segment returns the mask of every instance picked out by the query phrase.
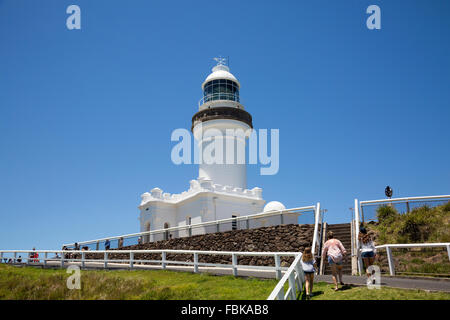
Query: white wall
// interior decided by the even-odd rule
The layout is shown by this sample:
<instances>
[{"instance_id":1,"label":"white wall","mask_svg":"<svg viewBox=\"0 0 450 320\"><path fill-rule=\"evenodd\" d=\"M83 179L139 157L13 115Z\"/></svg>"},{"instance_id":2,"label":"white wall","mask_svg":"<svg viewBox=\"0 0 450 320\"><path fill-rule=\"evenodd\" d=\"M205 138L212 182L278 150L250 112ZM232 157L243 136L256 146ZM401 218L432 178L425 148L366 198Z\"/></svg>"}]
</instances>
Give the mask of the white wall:
<instances>
[{"instance_id":1,"label":"white wall","mask_svg":"<svg viewBox=\"0 0 450 320\"><path fill-rule=\"evenodd\" d=\"M201 194L184 200L174 204L161 201L152 201L147 212L144 208L141 212L141 231L146 231L146 225L149 221L151 225L151 230L163 229L165 221L169 223L170 227L179 226L186 226L186 217L191 216L191 224L195 224L203 222L212 221L230 218L234 215L239 216L244 216L263 212L265 201L237 196L222 195L214 192ZM205 233L205 228L193 228L192 235ZM179 236L188 236L187 231L181 230ZM209 233L213 227L209 227L208 229ZM178 231L174 236L178 236Z\"/></svg>"}]
</instances>

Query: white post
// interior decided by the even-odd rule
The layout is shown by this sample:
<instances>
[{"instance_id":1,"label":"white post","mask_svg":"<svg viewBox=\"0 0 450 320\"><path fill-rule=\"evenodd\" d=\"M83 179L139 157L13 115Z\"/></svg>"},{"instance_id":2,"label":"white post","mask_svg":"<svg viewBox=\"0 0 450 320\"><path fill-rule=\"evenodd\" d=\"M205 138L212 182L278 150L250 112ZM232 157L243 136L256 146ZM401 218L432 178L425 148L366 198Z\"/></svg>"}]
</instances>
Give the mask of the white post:
<instances>
[{"instance_id":1,"label":"white post","mask_svg":"<svg viewBox=\"0 0 450 320\"><path fill-rule=\"evenodd\" d=\"M61 253L61 267L64 267L64 256L65 254L63 250Z\"/></svg>"},{"instance_id":2,"label":"white post","mask_svg":"<svg viewBox=\"0 0 450 320\"><path fill-rule=\"evenodd\" d=\"M237 276L238 275L237 268L237 258L236 254L232 254L232 264L233 276Z\"/></svg>"},{"instance_id":3,"label":"white post","mask_svg":"<svg viewBox=\"0 0 450 320\"><path fill-rule=\"evenodd\" d=\"M277 295L277 298L279 301L284 300L284 287L281 287L280 290Z\"/></svg>"},{"instance_id":4,"label":"white post","mask_svg":"<svg viewBox=\"0 0 450 320\"><path fill-rule=\"evenodd\" d=\"M450 245L446 245L447 249L447 251L449 258L449 262L450 260Z\"/></svg>"},{"instance_id":5,"label":"white post","mask_svg":"<svg viewBox=\"0 0 450 320\"><path fill-rule=\"evenodd\" d=\"M290 292L291 298L292 300L296 300L296 291L295 278L295 274L292 272L291 272L288 279L289 281L289 286L291 291Z\"/></svg>"},{"instance_id":6,"label":"white post","mask_svg":"<svg viewBox=\"0 0 450 320\"><path fill-rule=\"evenodd\" d=\"M2 263L3 259L3 254L4 256L3 252L0 252L0 263Z\"/></svg>"},{"instance_id":7,"label":"white post","mask_svg":"<svg viewBox=\"0 0 450 320\"><path fill-rule=\"evenodd\" d=\"M86 267L85 266L85 252L82 252L81 255L81 261L82 259L81 264L82 268Z\"/></svg>"},{"instance_id":8,"label":"white post","mask_svg":"<svg viewBox=\"0 0 450 320\"><path fill-rule=\"evenodd\" d=\"M196 273L200 272L198 270L198 253L194 253L194 272Z\"/></svg>"},{"instance_id":9,"label":"white post","mask_svg":"<svg viewBox=\"0 0 450 320\"><path fill-rule=\"evenodd\" d=\"M104 254L104 268L106 269L107 268L108 258L108 254L106 251Z\"/></svg>"},{"instance_id":10,"label":"white post","mask_svg":"<svg viewBox=\"0 0 450 320\"><path fill-rule=\"evenodd\" d=\"M14 257L13 261L15 264L16 260L17 254L18 253L14 252Z\"/></svg>"},{"instance_id":11,"label":"white post","mask_svg":"<svg viewBox=\"0 0 450 320\"><path fill-rule=\"evenodd\" d=\"M315 224L313 237L312 250L311 249L313 257L315 255L316 245L318 233L318 224L320 212L320 202L318 202L316 206L315 215Z\"/></svg>"},{"instance_id":12,"label":"white post","mask_svg":"<svg viewBox=\"0 0 450 320\"><path fill-rule=\"evenodd\" d=\"M354 234L355 238L355 253L357 257L358 270L360 275L364 274L363 273L363 266L362 259L360 253L360 249L358 237L359 237L360 218L359 211L359 204L358 199L355 199L354 202L355 222L355 230Z\"/></svg>"},{"instance_id":13,"label":"white post","mask_svg":"<svg viewBox=\"0 0 450 320\"><path fill-rule=\"evenodd\" d=\"M134 252L130 252L130 268L132 269L134 265Z\"/></svg>"},{"instance_id":14,"label":"white post","mask_svg":"<svg viewBox=\"0 0 450 320\"><path fill-rule=\"evenodd\" d=\"M296 273L297 273L298 278L298 291L301 292L302 292L304 280L304 274L303 269L300 269L300 263L297 263L294 268Z\"/></svg>"},{"instance_id":15,"label":"white post","mask_svg":"<svg viewBox=\"0 0 450 320\"><path fill-rule=\"evenodd\" d=\"M44 262L44 268L47 264L47 260L48 254L46 251L44 254L44 259L43 264Z\"/></svg>"},{"instance_id":16,"label":"white post","mask_svg":"<svg viewBox=\"0 0 450 320\"><path fill-rule=\"evenodd\" d=\"M395 275L395 267L392 255L391 249L388 245L386 248L386 250L388 259L390 275L393 276Z\"/></svg>"},{"instance_id":17,"label":"white post","mask_svg":"<svg viewBox=\"0 0 450 320\"><path fill-rule=\"evenodd\" d=\"M163 250L161 254L162 256L162 269L166 269L166 252L164 251Z\"/></svg>"},{"instance_id":18,"label":"white post","mask_svg":"<svg viewBox=\"0 0 450 320\"><path fill-rule=\"evenodd\" d=\"M277 280L281 279L281 275L282 275L281 271L280 256L277 254L274 255L275 262L276 278Z\"/></svg>"}]
</instances>

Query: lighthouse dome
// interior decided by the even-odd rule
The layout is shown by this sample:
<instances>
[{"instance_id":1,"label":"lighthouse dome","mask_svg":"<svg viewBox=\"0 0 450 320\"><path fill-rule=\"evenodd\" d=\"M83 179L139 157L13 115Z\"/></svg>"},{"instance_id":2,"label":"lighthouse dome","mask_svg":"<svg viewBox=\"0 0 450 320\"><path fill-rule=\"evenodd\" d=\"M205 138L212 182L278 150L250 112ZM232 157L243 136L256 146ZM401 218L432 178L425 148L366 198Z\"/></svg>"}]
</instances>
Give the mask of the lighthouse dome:
<instances>
[{"instance_id":1,"label":"lighthouse dome","mask_svg":"<svg viewBox=\"0 0 450 320\"><path fill-rule=\"evenodd\" d=\"M212 73L208 75L208 76L205 80L202 85L202 89L204 89L206 84L212 81L213 80L230 80L236 83L238 87L239 88L240 88L240 84L236 77L231 73L229 67L225 65L221 64L219 64L212 68Z\"/></svg>"},{"instance_id":2,"label":"lighthouse dome","mask_svg":"<svg viewBox=\"0 0 450 320\"><path fill-rule=\"evenodd\" d=\"M280 202L276 201L272 201L268 203L264 206L263 212L277 211L281 211L286 209L284 205Z\"/></svg>"}]
</instances>

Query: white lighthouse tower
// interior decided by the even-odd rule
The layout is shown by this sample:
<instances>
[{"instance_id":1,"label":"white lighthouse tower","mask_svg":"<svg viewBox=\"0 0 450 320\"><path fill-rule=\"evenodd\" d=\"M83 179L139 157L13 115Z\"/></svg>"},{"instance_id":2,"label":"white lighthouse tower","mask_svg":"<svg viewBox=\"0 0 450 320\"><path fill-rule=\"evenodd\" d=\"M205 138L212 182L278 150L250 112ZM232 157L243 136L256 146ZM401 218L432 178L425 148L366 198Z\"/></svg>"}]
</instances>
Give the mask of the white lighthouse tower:
<instances>
[{"instance_id":1,"label":"white lighthouse tower","mask_svg":"<svg viewBox=\"0 0 450 320\"><path fill-rule=\"evenodd\" d=\"M251 116L240 102L240 84L222 58L216 58L217 64L202 84L203 96L199 103L199 110L193 115L191 129L197 142L202 157L199 167L199 173L197 179L191 180L189 189L179 194L164 193L160 188L155 188L141 195L142 200L139 206L141 231L155 230L229 218L250 215L263 212L265 201L262 197L262 189L257 187L247 189L246 157L245 153L246 139L253 126ZM175 237L182 236L184 231L175 231ZM200 228L195 228L197 233L206 232ZM149 238L149 241L158 240Z\"/></svg>"},{"instance_id":2,"label":"white lighthouse tower","mask_svg":"<svg viewBox=\"0 0 450 320\"><path fill-rule=\"evenodd\" d=\"M224 59L216 58L218 64L213 68L211 73L202 84L203 96L199 104L199 111L192 117L192 130L199 145L199 149L202 154L202 161L199 167L199 178L209 180L217 184L245 189L247 185L247 177L245 159L246 138L252 127L252 116L244 110L244 106L240 102L239 94L240 84L234 75L230 73L229 67L224 64ZM212 147L216 147L213 159L205 159L206 151Z\"/></svg>"}]
</instances>

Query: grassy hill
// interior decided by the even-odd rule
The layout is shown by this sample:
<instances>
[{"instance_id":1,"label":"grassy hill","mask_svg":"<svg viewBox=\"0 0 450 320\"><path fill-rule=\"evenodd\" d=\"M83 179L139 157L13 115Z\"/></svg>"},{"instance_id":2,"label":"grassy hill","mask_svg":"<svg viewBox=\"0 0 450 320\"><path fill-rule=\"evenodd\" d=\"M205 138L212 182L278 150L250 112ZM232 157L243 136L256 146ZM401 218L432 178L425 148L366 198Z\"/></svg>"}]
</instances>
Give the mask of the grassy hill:
<instances>
[{"instance_id":1,"label":"grassy hill","mask_svg":"<svg viewBox=\"0 0 450 320\"><path fill-rule=\"evenodd\" d=\"M211 299L216 300L241 299L266 299L277 284L277 280L263 280L248 278L238 278L230 276L218 276L160 270L131 271L127 270L116 271L98 270L81 271L81 290L69 290L66 285L67 278L71 275L64 269L45 269L30 267L17 267L0 264L0 299L35 299L44 300L77 299L87 300L92 299L102 299L115 300L119 299L170 300L184 299L193 300Z\"/></svg>"},{"instance_id":2,"label":"grassy hill","mask_svg":"<svg viewBox=\"0 0 450 320\"><path fill-rule=\"evenodd\" d=\"M373 232L375 241L377 245L385 244L408 243L450 242L450 202L443 205L434 207L423 206L416 208L407 213L400 213L392 206L380 206L377 210L377 214L378 222L372 222L366 225L367 229ZM414 248L412 249L393 249L393 254L397 273L401 273L415 275L432 275L444 277L450 277L450 264L446 248ZM379 260L377 264L381 267L382 272L388 272L387 258L384 251L380 251Z\"/></svg>"}]
</instances>

